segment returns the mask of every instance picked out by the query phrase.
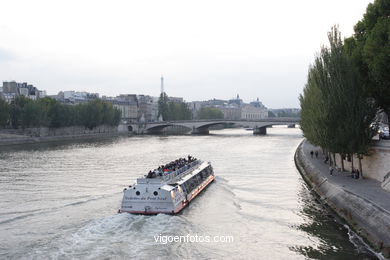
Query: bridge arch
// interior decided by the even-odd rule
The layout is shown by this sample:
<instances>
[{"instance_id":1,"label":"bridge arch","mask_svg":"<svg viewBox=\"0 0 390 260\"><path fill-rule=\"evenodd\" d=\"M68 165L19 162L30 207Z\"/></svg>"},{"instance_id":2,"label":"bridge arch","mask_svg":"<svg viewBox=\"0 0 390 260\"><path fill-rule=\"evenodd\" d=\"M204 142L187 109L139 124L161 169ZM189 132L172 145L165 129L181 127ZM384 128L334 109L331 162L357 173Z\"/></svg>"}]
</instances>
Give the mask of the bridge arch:
<instances>
[{"instance_id":1,"label":"bridge arch","mask_svg":"<svg viewBox=\"0 0 390 260\"><path fill-rule=\"evenodd\" d=\"M155 125L150 127L146 127L146 133L153 134L162 134L164 129L168 127L177 127L182 129L179 129L179 132L183 131L183 133L186 133L191 131L191 129L189 126L180 124L168 123L166 124Z\"/></svg>"},{"instance_id":2,"label":"bridge arch","mask_svg":"<svg viewBox=\"0 0 390 260\"><path fill-rule=\"evenodd\" d=\"M194 125L192 129L192 134L209 134L209 131L210 127L211 127L219 125L241 125L234 122L222 121L218 122L206 122L205 124L199 125L195 127Z\"/></svg>"},{"instance_id":3,"label":"bridge arch","mask_svg":"<svg viewBox=\"0 0 390 260\"><path fill-rule=\"evenodd\" d=\"M162 124L160 125L156 125L148 128L148 126L145 130L148 132L146 133L162 133L163 129L167 128L165 127L174 126L171 124Z\"/></svg>"}]
</instances>

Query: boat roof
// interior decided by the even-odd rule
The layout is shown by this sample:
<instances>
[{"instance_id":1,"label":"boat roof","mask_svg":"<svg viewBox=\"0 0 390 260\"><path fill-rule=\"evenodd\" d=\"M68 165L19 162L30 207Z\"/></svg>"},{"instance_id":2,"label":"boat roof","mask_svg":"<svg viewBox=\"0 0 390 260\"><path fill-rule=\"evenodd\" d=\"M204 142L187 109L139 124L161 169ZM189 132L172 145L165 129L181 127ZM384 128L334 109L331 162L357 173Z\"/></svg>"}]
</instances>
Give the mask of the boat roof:
<instances>
[{"instance_id":1,"label":"boat roof","mask_svg":"<svg viewBox=\"0 0 390 260\"><path fill-rule=\"evenodd\" d=\"M196 169L189 174L186 175L177 182L179 184L181 184L185 182L189 179L196 175L206 167L210 164L207 162L202 162Z\"/></svg>"},{"instance_id":2,"label":"boat roof","mask_svg":"<svg viewBox=\"0 0 390 260\"><path fill-rule=\"evenodd\" d=\"M204 162L200 160L197 160L189 164L189 168L182 167L175 171L168 173L167 173L162 176L158 176L151 178L144 177L140 178L137 178L137 184L154 184L169 183L173 183L177 181L175 180L181 179L179 180L183 179L183 176L191 175L192 177L194 172L198 173L201 170L196 170L202 167L198 167L204 164Z\"/></svg>"},{"instance_id":3,"label":"boat roof","mask_svg":"<svg viewBox=\"0 0 390 260\"><path fill-rule=\"evenodd\" d=\"M165 184L167 185L164 185L160 188L167 191L170 191L174 189L175 187L176 186L169 185Z\"/></svg>"}]
</instances>

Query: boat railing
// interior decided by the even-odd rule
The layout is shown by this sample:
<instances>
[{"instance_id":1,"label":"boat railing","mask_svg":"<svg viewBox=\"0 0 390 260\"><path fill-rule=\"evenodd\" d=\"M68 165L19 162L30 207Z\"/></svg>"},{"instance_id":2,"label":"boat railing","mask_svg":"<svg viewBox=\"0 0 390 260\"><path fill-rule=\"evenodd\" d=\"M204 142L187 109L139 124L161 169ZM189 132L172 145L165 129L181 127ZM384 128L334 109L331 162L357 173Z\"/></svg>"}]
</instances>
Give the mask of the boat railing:
<instances>
[{"instance_id":1,"label":"boat railing","mask_svg":"<svg viewBox=\"0 0 390 260\"><path fill-rule=\"evenodd\" d=\"M175 171L169 173L165 173L163 177L163 180L166 181L170 181L177 177L177 176L182 175L183 175L183 173L189 170L196 165L201 163L200 159L190 163L186 165Z\"/></svg>"}]
</instances>

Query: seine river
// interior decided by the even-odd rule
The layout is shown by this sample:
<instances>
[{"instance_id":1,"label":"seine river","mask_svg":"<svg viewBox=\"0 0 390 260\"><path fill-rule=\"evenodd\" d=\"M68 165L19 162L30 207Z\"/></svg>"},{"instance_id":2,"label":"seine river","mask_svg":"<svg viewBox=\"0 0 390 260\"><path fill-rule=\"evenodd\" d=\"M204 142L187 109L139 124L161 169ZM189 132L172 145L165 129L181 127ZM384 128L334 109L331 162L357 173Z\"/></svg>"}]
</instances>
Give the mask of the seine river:
<instances>
[{"instance_id":1,"label":"seine river","mask_svg":"<svg viewBox=\"0 0 390 260\"><path fill-rule=\"evenodd\" d=\"M9 148L0 147L0 259L8 259L224 259L376 259L375 255L327 209L321 205L310 191L295 168L293 157L296 148L302 139L300 130L279 127L268 129L268 136L253 136L251 132L241 129L230 129L213 131L208 136L141 136L100 141L31 145ZM217 179L179 215L174 216L161 214L152 216L117 214L122 197L123 188L133 183L137 177L143 175L156 166L188 154L212 162ZM154 241L169 236L208 237L223 240L233 238L232 242L172 242Z\"/></svg>"}]
</instances>

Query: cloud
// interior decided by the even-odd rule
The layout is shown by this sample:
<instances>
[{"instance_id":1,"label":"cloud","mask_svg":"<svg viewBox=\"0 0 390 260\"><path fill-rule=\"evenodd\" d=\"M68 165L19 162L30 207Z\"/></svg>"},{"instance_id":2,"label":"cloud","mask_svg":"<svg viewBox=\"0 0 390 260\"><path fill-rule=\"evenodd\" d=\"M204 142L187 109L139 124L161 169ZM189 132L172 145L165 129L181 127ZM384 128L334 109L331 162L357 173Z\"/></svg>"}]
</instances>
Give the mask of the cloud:
<instances>
[{"instance_id":1,"label":"cloud","mask_svg":"<svg viewBox=\"0 0 390 260\"><path fill-rule=\"evenodd\" d=\"M0 62L7 62L12 61L17 59L17 56L11 51L1 48L0 49Z\"/></svg>"},{"instance_id":2,"label":"cloud","mask_svg":"<svg viewBox=\"0 0 390 260\"><path fill-rule=\"evenodd\" d=\"M8 10L0 15L0 30L2 34L0 49L0 81L11 80L30 83L53 94L61 90L83 90L113 96L123 93L140 93L158 96L160 88L160 74L164 75L168 95L184 97L188 101L215 98L229 99L238 93L247 102L259 97L267 107L298 107L298 96L305 84L308 66L321 45L327 42L326 34L334 24L339 24L344 36L352 34L354 24L360 19L368 3L374 0L318 1L303 0L299 1L218 0L212 1L203 0L193 1L169 0L131 1L119 0L112 4L106 1L87 0L81 1L20 0L16 1L0 1L1 10ZM13 16L18 12L18 20Z\"/></svg>"}]
</instances>

